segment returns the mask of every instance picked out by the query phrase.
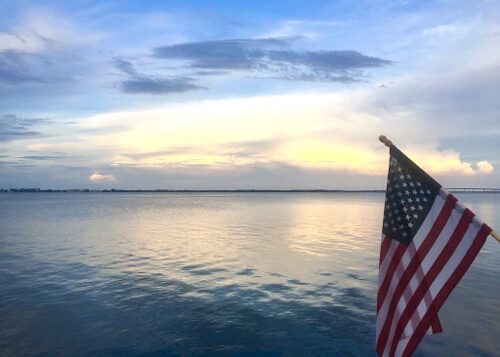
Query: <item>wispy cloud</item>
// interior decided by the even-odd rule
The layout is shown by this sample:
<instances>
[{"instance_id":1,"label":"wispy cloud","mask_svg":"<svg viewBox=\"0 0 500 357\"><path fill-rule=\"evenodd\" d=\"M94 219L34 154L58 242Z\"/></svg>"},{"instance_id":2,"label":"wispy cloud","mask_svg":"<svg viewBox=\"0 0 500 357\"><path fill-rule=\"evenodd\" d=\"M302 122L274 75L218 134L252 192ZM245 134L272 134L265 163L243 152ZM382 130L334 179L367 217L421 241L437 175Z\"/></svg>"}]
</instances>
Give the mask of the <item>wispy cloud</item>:
<instances>
[{"instance_id":1,"label":"wispy cloud","mask_svg":"<svg viewBox=\"0 0 500 357\"><path fill-rule=\"evenodd\" d=\"M225 155L240 158L252 158L257 159L266 157L269 153L273 151L279 144L279 140L255 140L251 141L231 142L220 145L216 148L217 151Z\"/></svg>"},{"instance_id":2,"label":"wispy cloud","mask_svg":"<svg viewBox=\"0 0 500 357\"><path fill-rule=\"evenodd\" d=\"M40 155L30 155L26 156L23 156L19 158L24 159L39 161L43 161L61 159L65 157L58 156Z\"/></svg>"},{"instance_id":3,"label":"wispy cloud","mask_svg":"<svg viewBox=\"0 0 500 357\"><path fill-rule=\"evenodd\" d=\"M190 153L194 151L194 147L188 146L182 147L174 147L167 150L157 151L153 152L133 153L122 153L121 155L128 158L139 161L145 159L150 159L150 158L166 156L182 154L186 153Z\"/></svg>"},{"instance_id":4,"label":"wispy cloud","mask_svg":"<svg viewBox=\"0 0 500 357\"><path fill-rule=\"evenodd\" d=\"M191 61L191 67L196 68L225 69L230 69L234 70L243 69L254 69L261 62L269 51L285 48L289 46L288 40L280 39L236 39L232 40L223 40L181 43L176 45L159 47L154 49L154 56L158 58L169 59L182 59Z\"/></svg>"},{"instance_id":5,"label":"wispy cloud","mask_svg":"<svg viewBox=\"0 0 500 357\"><path fill-rule=\"evenodd\" d=\"M9 114L0 115L0 142L4 142L13 140L21 138L32 137L40 135L40 132L33 130L32 127L38 124L48 122L48 120L39 118L21 118L15 115Z\"/></svg>"},{"instance_id":6,"label":"wispy cloud","mask_svg":"<svg viewBox=\"0 0 500 357\"><path fill-rule=\"evenodd\" d=\"M255 159L264 157L277 146L277 140L257 140L255 141L225 142L216 144L173 146L169 147L168 150L138 153L121 153L122 156L138 161L165 157L190 154L188 155L207 155L216 156L227 160L230 158L242 158L240 159L253 158Z\"/></svg>"},{"instance_id":7,"label":"wispy cloud","mask_svg":"<svg viewBox=\"0 0 500 357\"><path fill-rule=\"evenodd\" d=\"M42 78L36 75L31 74L29 67L24 63L24 54L9 50L9 51L0 52L0 82L5 82L9 84L22 84L28 82L43 82Z\"/></svg>"},{"instance_id":8,"label":"wispy cloud","mask_svg":"<svg viewBox=\"0 0 500 357\"><path fill-rule=\"evenodd\" d=\"M335 28L340 28L347 25L346 21L324 21L298 20L286 19L278 23L277 27L266 33L262 37L280 38L285 37L291 38L299 36L300 37L305 37L309 39L324 37L326 34L331 35Z\"/></svg>"},{"instance_id":9,"label":"wispy cloud","mask_svg":"<svg viewBox=\"0 0 500 357\"><path fill-rule=\"evenodd\" d=\"M115 58L113 61L113 66L126 74L133 76L139 75L138 74L138 73L134 67L133 63L124 59L119 58Z\"/></svg>"},{"instance_id":10,"label":"wispy cloud","mask_svg":"<svg viewBox=\"0 0 500 357\"><path fill-rule=\"evenodd\" d=\"M356 51L348 50L301 51L290 49L294 39L272 38L265 39L240 39L194 42L183 43L175 45L158 47L153 50L153 57L169 60L185 60L189 68L212 70L239 71L247 71L261 74L271 78L305 81L350 82L362 79L365 69L385 66L393 64L390 60L367 56Z\"/></svg>"},{"instance_id":11,"label":"wispy cloud","mask_svg":"<svg viewBox=\"0 0 500 357\"><path fill-rule=\"evenodd\" d=\"M133 94L159 94L178 93L202 89L205 88L196 84L194 79L187 77L180 76L156 77L138 73L133 64L129 61L118 58L113 60L113 66L129 76L129 79L122 81L119 85L119 87L123 92Z\"/></svg>"},{"instance_id":12,"label":"wispy cloud","mask_svg":"<svg viewBox=\"0 0 500 357\"><path fill-rule=\"evenodd\" d=\"M182 77L164 78L159 78L139 76L124 81L119 85L123 92L134 94L156 94L179 93L194 90L202 89L203 87L193 84L194 80L189 78Z\"/></svg>"},{"instance_id":13,"label":"wispy cloud","mask_svg":"<svg viewBox=\"0 0 500 357\"><path fill-rule=\"evenodd\" d=\"M35 53L40 51L44 49L50 42L50 40L36 32L31 30L25 30L18 32L4 32L0 31L0 52L7 51L16 51L28 53Z\"/></svg>"}]
</instances>

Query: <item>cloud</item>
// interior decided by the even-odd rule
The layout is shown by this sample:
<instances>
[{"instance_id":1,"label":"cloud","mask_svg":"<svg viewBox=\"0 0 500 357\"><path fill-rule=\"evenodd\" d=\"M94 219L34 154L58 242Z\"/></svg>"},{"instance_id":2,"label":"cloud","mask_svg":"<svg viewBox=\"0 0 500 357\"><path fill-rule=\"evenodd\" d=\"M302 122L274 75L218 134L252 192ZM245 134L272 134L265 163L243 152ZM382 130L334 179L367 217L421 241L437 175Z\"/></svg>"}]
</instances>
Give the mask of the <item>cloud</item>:
<instances>
[{"instance_id":1,"label":"cloud","mask_svg":"<svg viewBox=\"0 0 500 357\"><path fill-rule=\"evenodd\" d=\"M266 55L267 51L280 48L288 47L288 42L281 39L275 39L239 40L225 40L194 42L185 43L169 46L165 46L154 49L154 56L158 58L169 59L182 59L192 61L191 67L196 68L227 69L237 70L240 69L251 69L257 66L259 62Z\"/></svg>"},{"instance_id":2,"label":"cloud","mask_svg":"<svg viewBox=\"0 0 500 357\"><path fill-rule=\"evenodd\" d=\"M216 143L201 145L193 145L169 146L167 150L151 152L131 153L122 153L121 156L134 160L134 162L118 163L117 166L150 162L154 162L158 165L167 162L170 164L174 162L180 162L175 159L181 157L189 157L192 159L184 159L182 164L197 163L203 158L215 158L220 160L214 164L233 164L243 161L263 159L277 146L277 141L271 141L261 140L259 141L252 141L230 142Z\"/></svg>"},{"instance_id":3,"label":"cloud","mask_svg":"<svg viewBox=\"0 0 500 357\"><path fill-rule=\"evenodd\" d=\"M391 61L375 57L367 56L356 51L298 51L289 49L293 39L273 38L265 39L239 39L195 42L183 43L175 45L158 47L154 49L153 56L162 59L187 61L190 68L213 70L247 71L262 74L272 78L302 81L351 82L361 79L364 74L363 69L392 65Z\"/></svg>"},{"instance_id":4,"label":"cloud","mask_svg":"<svg viewBox=\"0 0 500 357\"><path fill-rule=\"evenodd\" d=\"M193 79L182 77L160 78L138 76L124 81L119 85L123 92L133 94L156 94L179 93L193 90L204 89L203 87L193 84Z\"/></svg>"},{"instance_id":5,"label":"cloud","mask_svg":"<svg viewBox=\"0 0 500 357\"><path fill-rule=\"evenodd\" d=\"M194 80L188 77L174 76L165 78L163 77L153 77L138 73L132 62L118 58L114 58L113 65L118 69L129 76L129 79L122 81L119 85L119 87L123 92L131 94L159 94L178 93L202 89L206 88L194 84Z\"/></svg>"},{"instance_id":6,"label":"cloud","mask_svg":"<svg viewBox=\"0 0 500 357\"><path fill-rule=\"evenodd\" d=\"M123 72L132 76L138 75L138 74L133 64L129 61L123 59L117 58L113 59L113 64L115 67Z\"/></svg>"},{"instance_id":7,"label":"cloud","mask_svg":"<svg viewBox=\"0 0 500 357\"><path fill-rule=\"evenodd\" d=\"M193 178L216 172L234 175L236 183L238 172L247 172L252 177L253 167L292 167L302 172L312 182L318 182L312 176L323 177L334 174L338 179L334 184L344 186L349 179L349 187L353 187L351 175L359 174L363 178L372 177L374 183L387 172L387 151L377 140L378 134L385 134L423 168L445 185L459 187L454 183L462 178L466 186L484 179L485 188L495 175L475 175L479 170L474 163L485 160L496 163L482 153L475 159L463 158L464 148L460 141L444 150L440 148L440 141L446 131L434 129L430 124L440 126L451 117L435 118L431 124L425 117L426 112L413 109L411 101L390 106L390 111L383 109L387 95L381 92L392 91L391 98L405 90L399 82L395 87L380 91L378 87L362 90L357 88L328 94L302 94L196 101L185 103L167 103L160 107L105 113L85 118L78 127L78 134L85 132L85 136L67 137L66 141L50 142L39 142L27 148L48 156L59 150L70 156L86 155L87 165L97 171L94 182L105 182L104 176L120 177L120 184L128 184L125 175L115 176L119 168L150 169L172 174L183 173ZM108 130L101 132L99 128L111 128L122 125L122 131ZM437 99L427 105L441 105ZM366 187L360 180L358 188ZM268 181L271 186L281 183ZM408 133L408 127L414 128Z\"/></svg>"},{"instance_id":8,"label":"cloud","mask_svg":"<svg viewBox=\"0 0 500 357\"><path fill-rule=\"evenodd\" d=\"M230 157L241 158L246 158L261 159L266 157L268 153L271 153L279 144L279 140L255 140L251 141L231 142L219 145L215 148L218 152Z\"/></svg>"},{"instance_id":9,"label":"cloud","mask_svg":"<svg viewBox=\"0 0 500 357\"><path fill-rule=\"evenodd\" d=\"M302 38L315 39L331 35L335 28L346 27L349 22L339 21L328 21L294 20L285 20L279 23L277 28L273 28L272 30L261 35L262 37L269 38L291 38L299 36Z\"/></svg>"},{"instance_id":10,"label":"cloud","mask_svg":"<svg viewBox=\"0 0 500 357\"><path fill-rule=\"evenodd\" d=\"M17 139L32 137L40 135L40 133L31 129L35 125L48 122L48 119L34 118L21 118L11 114L4 114L0 116L0 142L5 142Z\"/></svg>"},{"instance_id":11,"label":"cloud","mask_svg":"<svg viewBox=\"0 0 500 357\"><path fill-rule=\"evenodd\" d=\"M73 78L83 71L84 62L92 62L87 59L87 52L90 45L95 43L103 37L99 34L89 33L84 26L80 26L76 18L69 18L69 14L51 11L43 7L26 7L17 15L11 14L16 19L0 31L0 82L17 85L33 82L46 83L57 81L61 79ZM79 52L85 47L85 53L79 59Z\"/></svg>"},{"instance_id":12,"label":"cloud","mask_svg":"<svg viewBox=\"0 0 500 357\"><path fill-rule=\"evenodd\" d=\"M494 158L489 154L490 150L498 153L497 144L499 136L498 115L500 108L500 103L495 96L495 90L500 84L500 65L471 70L456 70L441 73L428 71L430 73L403 77L383 90L364 89L350 95L336 111L348 116L363 115L383 119L385 134L395 142L401 141L408 146L431 145L436 148L442 143L466 156L466 161L475 162L487 159L491 162ZM466 139L470 137L476 138L479 136L490 136L487 144L474 141L474 145L470 145ZM352 136L357 134L353 131L348 134ZM480 157L472 156L479 152Z\"/></svg>"},{"instance_id":13,"label":"cloud","mask_svg":"<svg viewBox=\"0 0 500 357\"><path fill-rule=\"evenodd\" d=\"M28 68L25 64L24 58L27 55L13 51L6 51L4 52L0 52L0 82L5 82L9 84L22 84L28 82L44 82L40 77L30 74L30 70Z\"/></svg>"},{"instance_id":14,"label":"cloud","mask_svg":"<svg viewBox=\"0 0 500 357\"><path fill-rule=\"evenodd\" d=\"M121 155L128 158L138 161L159 157L175 155L187 153L191 153L194 151L194 147L188 146L182 146L180 147L173 147L168 150L158 151L154 152L132 153L122 153Z\"/></svg>"},{"instance_id":15,"label":"cloud","mask_svg":"<svg viewBox=\"0 0 500 357\"><path fill-rule=\"evenodd\" d=\"M6 41L0 48L5 49L10 49L27 53L31 53L49 51L56 49L66 49L76 46L88 46L95 43L103 38L103 33L89 32L85 26L81 26L80 19L78 14L58 11L54 7L50 8L45 6L23 8L17 23L9 28L3 33Z\"/></svg>"},{"instance_id":16,"label":"cloud","mask_svg":"<svg viewBox=\"0 0 500 357\"><path fill-rule=\"evenodd\" d=\"M19 158L31 160L42 161L58 159L62 159L64 157L58 156L39 155L31 155L27 156L23 156Z\"/></svg>"},{"instance_id":17,"label":"cloud","mask_svg":"<svg viewBox=\"0 0 500 357\"><path fill-rule=\"evenodd\" d=\"M447 37L452 36L458 34L463 34L467 30L465 25L460 26L456 24L446 24L444 25L440 25L430 28L424 29L422 33L423 37L433 38L442 37Z\"/></svg>"},{"instance_id":18,"label":"cloud","mask_svg":"<svg viewBox=\"0 0 500 357\"><path fill-rule=\"evenodd\" d=\"M113 175L103 175L97 172L89 176L89 181L94 182L92 183L111 182L115 182L117 181Z\"/></svg>"},{"instance_id":19,"label":"cloud","mask_svg":"<svg viewBox=\"0 0 500 357\"><path fill-rule=\"evenodd\" d=\"M479 172L484 173L490 173L494 171L494 168L488 161L484 160L486 161L481 161L477 163L477 168Z\"/></svg>"},{"instance_id":20,"label":"cloud","mask_svg":"<svg viewBox=\"0 0 500 357\"><path fill-rule=\"evenodd\" d=\"M29 53L35 53L40 51L44 49L51 41L34 31L26 30L19 32L0 32L0 52L7 51L19 51Z\"/></svg>"},{"instance_id":21,"label":"cloud","mask_svg":"<svg viewBox=\"0 0 500 357\"><path fill-rule=\"evenodd\" d=\"M438 149L443 133L422 125L421 115L402 106L389 115L378 107L380 103L371 96L386 97L377 87L364 92L357 89L327 94L302 94L191 102L133 111L112 112L85 119L88 125L113 127L119 123L127 123L128 129L118 133L106 133L79 143L83 147L93 147L95 152L103 153L107 164L116 167L153 167L172 168L208 166L215 170L226 168L238 170L257 165L276 163L300 168L309 172L321 171L376 176L383 176L387 169L387 155L377 138L379 134L386 134L403 150L432 175L452 175L472 178L476 170L470 163L486 159L482 157L473 161L462 157L463 148L459 146L444 150ZM415 128L408 133L408 127Z\"/></svg>"}]
</instances>

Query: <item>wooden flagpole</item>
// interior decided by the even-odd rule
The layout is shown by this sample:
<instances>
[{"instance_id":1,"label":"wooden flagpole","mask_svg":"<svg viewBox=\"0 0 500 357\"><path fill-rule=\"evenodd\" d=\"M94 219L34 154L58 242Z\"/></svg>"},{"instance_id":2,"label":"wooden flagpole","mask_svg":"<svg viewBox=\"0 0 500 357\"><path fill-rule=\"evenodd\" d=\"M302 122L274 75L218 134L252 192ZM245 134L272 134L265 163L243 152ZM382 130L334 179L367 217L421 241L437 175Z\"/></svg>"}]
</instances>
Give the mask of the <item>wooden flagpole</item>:
<instances>
[{"instance_id":1,"label":"wooden flagpole","mask_svg":"<svg viewBox=\"0 0 500 357\"><path fill-rule=\"evenodd\" d=\"M498 233L496 233L493 229L490 233L490 235L494 238L499 242L500 242L500 237Z\"/></svg>"},{"instance_id":2,"label":"wooden flagpole","mask_svg":"<svg viewBox=\"0 0 500 357\"><path fill-rule=\"evenodd\" d=\"M380 135L379 138L379 140L383 143L388 147L390 147L392 145L392 141L391 141L384 135Z\"/></svg>"},{"instance_id":3,"label":"wooden flagpole","mask_svg":"<svg viewBox=\"0 0 500 357\"><path fill-rule=\"evenodd\" d=\"M384 135L380 135L378 139L388 147L393 146L392 141L391 141ZM493 230L490 233L490 235L494 238L499 242L500 242L500 235Z\"/></svg>"}]
</instances>

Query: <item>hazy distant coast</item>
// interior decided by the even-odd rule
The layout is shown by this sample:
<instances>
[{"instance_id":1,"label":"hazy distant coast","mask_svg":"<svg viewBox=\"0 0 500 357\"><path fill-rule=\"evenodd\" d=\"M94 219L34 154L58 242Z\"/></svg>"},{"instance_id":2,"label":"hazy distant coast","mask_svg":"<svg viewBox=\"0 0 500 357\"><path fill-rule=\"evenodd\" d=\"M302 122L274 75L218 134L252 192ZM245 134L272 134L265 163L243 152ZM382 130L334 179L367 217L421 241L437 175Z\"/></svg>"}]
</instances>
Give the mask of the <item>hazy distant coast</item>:
<instances>
[{"instance_id":1,"label":"hazy distant coast","mask_svg":"<svg viewBox=\"0 0 500 357\"><path fill-rule=\"evenodd\" d=\"M311 193L353 193L357 192L361 193L376 192L384 193L386 190L378 189L363 189L355 190L333 189L113 189L51 189L29 188L12 188L8 189L0 188L0 193L13 192L20 193L24 193L28 192L33 193L60 193L64 192L73 193L154 193L226 193ZM500 188L446 188L447 191L452 192L483 193L500 193Z\"/></svg>"},{"instance_id":2,"label":"hazy distant coast","mask_svg":"<svg viewBox=\"0 0 500 357\"><path fill-rule=\"evenodd\" d=\"M132 190L124 189L51 189L29 188L11 188L9 189L0 189L0 192L47 192L51 193L62 192L83 192L121 193L131 193L135 192L146 193L159 193L163 192L167 193L172 192L214 192L221 193L228 192L226 193L237 192L314 192L385 192L385 190L346 190L310 189L287 189L283 190L277 189L220 189L207 189L209 190L201 189L136 189Z\"/></svg>"}]
</instances>

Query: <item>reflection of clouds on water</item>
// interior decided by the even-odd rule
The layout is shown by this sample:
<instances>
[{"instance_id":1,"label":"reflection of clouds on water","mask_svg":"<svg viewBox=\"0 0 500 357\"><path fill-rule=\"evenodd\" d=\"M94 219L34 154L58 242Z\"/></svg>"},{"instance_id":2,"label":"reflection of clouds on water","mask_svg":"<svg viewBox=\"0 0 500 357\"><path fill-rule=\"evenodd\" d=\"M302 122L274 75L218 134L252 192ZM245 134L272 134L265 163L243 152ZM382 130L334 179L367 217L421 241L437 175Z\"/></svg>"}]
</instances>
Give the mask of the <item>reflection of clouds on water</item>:
<instances>
[{"instance_id":1,"label":"reflection of clouds on water","mask_svg":"<svg viewBox=\"0 0 500 357\"><path fill-rule=\"evenodd\" d=\"M15 300L30 298L22 303L2 303L0 310L4 328L1 336L5 352L16 354L35 354L40 351L70 355L134 355L149 356L162 354L175 355L226 355L251 353L266 355L333 355L345 353L373 355L372 341L365 338L373 333L370 299L359 289L338 290L336 304L328 303L318 305L308 304L302 295L318 296L331 294L337 288L333 285L314 286L295 280L282 283L264 284L251 288L235 284L215 286L209 290L174 279L167 280L162 277L148 277L137 275L110 275L102 278L100 283L95 286L93 277L102 273L99 269L81 265L70 267L83 271L75 275L70 269L62 270L59 264L43 264L40 273L47 277L48 281L59 280L67 284L52 285L47 291L47 281L41 281L27 294L15 288L18 283L9 280L5 291ZM347 307L354 304L365 313L356 312ZM300 292L295 290L296 285L306 287L308 291ZM71 291L74 284L80 285L79 291Z\"/></svg>"},{"instance_id":2,"label":"reflection of clouds on water","mask_svg":"<svg viewBox=\"0 0 500 357\"><path fill-rule=\"evenodd\" d=\"M209 356L213 355L290 356L374 356L376 283L383 194L211 195L178 194L166 195L39 195L19 196L7 207L7 199L0 201L0 225L3 230L0 240L0 355L15 355L148 356ZM415 356L438 355L493 355L498 349L497 335L499 306L494 299L497 295L500 245L487 241L485 248L443 308L441 319L445 332L433 338L425 338Z\"/></svg>"}]
</instances>

